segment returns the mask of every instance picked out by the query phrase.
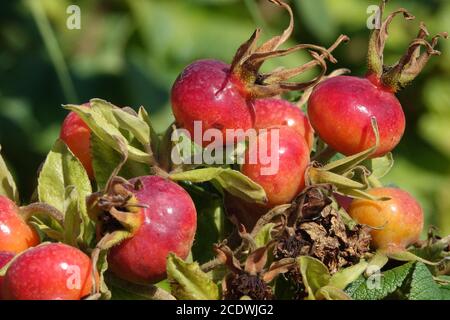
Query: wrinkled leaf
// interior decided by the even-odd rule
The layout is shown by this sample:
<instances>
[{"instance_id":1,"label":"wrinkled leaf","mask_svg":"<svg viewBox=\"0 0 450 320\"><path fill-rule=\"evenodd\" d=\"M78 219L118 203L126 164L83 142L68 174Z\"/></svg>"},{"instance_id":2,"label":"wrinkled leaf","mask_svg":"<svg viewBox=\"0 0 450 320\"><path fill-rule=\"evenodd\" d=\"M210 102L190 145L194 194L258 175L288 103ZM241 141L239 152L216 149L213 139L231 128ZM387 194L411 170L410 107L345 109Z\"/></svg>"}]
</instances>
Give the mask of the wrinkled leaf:
<instances>
[{"instance_id":1,"label":"wrinkled leaf","mask_svg":"<svg viewBox=\"0 0 450 320\"><path fill-rule=\"evenodd\" d=\"M367 278L361 276L348 287L345 290L354 300L380 300L385 298L392 294L402 286L405 280L411 273L415 264L411 262L387 271L383 273L375 273Z\"/></svg>"},{"instance_id":2,"label":"wrinkled leaf","mask_svg":"<svg viewBox=\"0 0 450 320\"><path fill-rule=\"evenodd\" d=\"M171 286L171 292L177 299L186 300L219 300L219 291L218 287L210 278L207 274L202 271L197 263L187 263L182 260L173 254L169 254L167 261L167 276Z\"/></svg>"},{"instance_id":3,"label":"wrinkled leaf","mask_svg":"<svg viewBox=\"0 0 450 320\"><path fill-rule=\"evenodd\" d=\"M415 265L411 280L410 289L408 296L408 300L439 300L442 298L442 294L438 284L434 281L433 276L424 263L419 262L415 264Z\"/></svg>"}]
</instances>

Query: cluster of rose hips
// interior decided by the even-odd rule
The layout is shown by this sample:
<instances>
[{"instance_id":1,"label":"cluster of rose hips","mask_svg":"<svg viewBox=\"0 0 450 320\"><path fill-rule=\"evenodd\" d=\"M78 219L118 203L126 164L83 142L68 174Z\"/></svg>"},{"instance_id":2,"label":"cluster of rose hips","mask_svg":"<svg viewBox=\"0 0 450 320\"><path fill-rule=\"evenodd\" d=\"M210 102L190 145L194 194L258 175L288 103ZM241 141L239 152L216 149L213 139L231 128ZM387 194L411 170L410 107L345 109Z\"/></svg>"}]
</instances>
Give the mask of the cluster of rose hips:
<instances>
[{"instance_id":1,"label":"cluster of rose hips","mask_svg":"<svg viewBox=\"0 0 450 320\"><path fill-rule=\"evenodd\" d=\"M216 60L199 60L186 67L173 84L171 95L172 107L177 126L194 133L194 121L201 121L204 130L217 129L225 135L227 129L241 130L256 129L259 133L256 140L246 147L246 157L260 145L272 146L273 131L277 129L279 170L274 174L260 175L265 163L244 163L240 168L241 172L264 189L267 199L264 205L246 202L238 198L224 204L228 211L250 229L259 217L276 206L290 203L310 183L309 168L316 166L322 166L328 161L311 161L320 158L319 141L327 145L326 152L351 156L377 146L367 157L371 159L386 155L399 143L405 128L405 115L394 93L414 78L430 57L438 53L434 48L438 37L427 43L428 33L423 25L407 53L396 65L389 67L383 65L382 53L387 36L387 28L394 15L401 13L412 18L404 9L396 11L373 33L369 46L369 71L365 77L345 76L325 76L326 60L335 61L331 53L346 37L340 37L336 43L328 49L312 45L299 45L289 49L279 49L292 32L292 10L283 1L271 0L276 4L285 8L291 14L291 23L282 36L274 37L257 48L259 29L239 49L231 64ZM197 223L196 209L190 196L181 186L162 175L139 176L127 181L119 178L110 180L104 193L94 195L88 200L91 216L96 225L97 241L106 243L109 235L121 230L125 223L129 228L129 234L109 247L108 256L109 269L118 277L133 283L142 284L156 283L166 277L166 257L172 252L184 259L188 256L194 240ZM79 249L62 243L40 243L40 236L26 220L21 208L4 196L0 196L0 267L10 264L4 277L0 277L0 299L82 299L96 289L98 274L91 258ZM403 250L418 240L423 227L423 212L416 200L404 190L379 186L365 190L363 197L339 192L336 197L341 206L359 223L374 227L371 233L373 248L388 252ZM76 113L71 112L62 125L60 137L83 165L90 179L95 182L92 160L91 139L92 131ZM294 69L279 69L265 74L258 72L265 59L286 55L297 50L307 50L313 58L312 62ZM282 98L283 92L301 90L307 99L307 115L295 104ZM316 66L323 68L321 74L308 83L294 83L287 80ZM78 285L67 286L67 279L73 266L78 267ZM82 108L91 108L87 102ZM426 51L420 54L422 45Z\"/></svg>"}]
</instances>

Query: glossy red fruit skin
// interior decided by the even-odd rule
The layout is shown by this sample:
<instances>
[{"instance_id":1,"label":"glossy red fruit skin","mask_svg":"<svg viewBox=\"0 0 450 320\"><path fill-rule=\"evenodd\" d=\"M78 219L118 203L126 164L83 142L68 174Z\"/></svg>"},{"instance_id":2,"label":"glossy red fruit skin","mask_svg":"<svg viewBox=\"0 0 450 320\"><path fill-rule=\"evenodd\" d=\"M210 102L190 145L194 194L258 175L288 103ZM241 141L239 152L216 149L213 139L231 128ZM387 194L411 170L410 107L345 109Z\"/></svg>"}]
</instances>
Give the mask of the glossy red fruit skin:
<instances>
[{"instance_id":1,"label":"glossy red fruit skin","mask_svg":"<svg viewBox=\"0 0 450 320\"><path fill-rule=\"evenodd\" d=\"M15 255L15 254L10 252L0 251L0 269L6 265ZM0 300L3 300L2 294L2 290L3 276L0 276Z\"/></svg>"},{"instance_id":2,"label":"glossy red fruit skin","mask_svg":"<svg viewBox=\"0 0 450 320\"><path fill-rule=\"evenodd\" d=\"M293 128L282 126L268 129L267 131L261 131L257 138L256 143L249 145L245 158L246 160L240 171L264 188L268 199L268 206L272 207L277 205L289 203L305 186L305 172L310 160L309 155L310 151L305 139L296 132ZM262 169L270 167L270 164L263 164L259 161L254 164L249 163L249 155L256 151L259 146L267 145L271 156L271 145L272 137L276 137L273 130L279 130L278 165L277 173L265 175L262 174Z\"/></svg>"},{"instance_id":3,"label":"glossy red fruit skin","mask_svg":"<svg viewBox=\"0 0 450 320\"><path fill-rule=\"evenodd\" d=\"M92 264L90 258L85 254L76 248L60 243L53 243L40 246L32 249L24 253L15 259L8 269L5 276L2 289L4 298L8 300L78 300L90 294L92 286Z\"/></svg>"},{"instance_id":4,"label":"glossy red fruit skin","mask_svg":"<svg viewBox=\"0 0 450 320\"><path fill-rule=\"evenodd\" d=\"M33 246L39 244L40 240L39 236L33 227L29 226L19 215L19 209L13 201L4 196L0 196L0 251L6 251L15 253L19 253Z\"/></svg>"},{"instance_id":5,"label":"glossy red fruit skin","mask_svg":"<svg viewBox=\"0 0 450 320\"><path fill-rule=\"evenodd\" d=\"M85 122L74 112L70 112L67 116L63 122L60 133L60 139L63 140L76 157L78 158L84 167L90 179L93 179L94 173L92 164L91 145L90 143L91 131ZM89 108L89 102L83 105Z\"/></svg>"},{"instance_id":6,"label":"glossy red fruit skin","mask_svg":"<svg viewBox=\"0 0 450 320\"><path fill-rule=\"evenodd\" d=\"M132 237L113 247L110 251L108 258L110 269L120 278L139 284L155 283L165 278L166 272L166 259L168 254L172 252L184 259L188 256L193 243L196 230L197 213L193 201L187 192L175 183L157 176L145 176L130 180L131 184L135 183L138 178L141 182L142 188L137 191L132 190L140 204L149 206L140 210L143 215L143 223Z\"/></svg>"},{"instance_id":7,"label":"glossy red fruit skin","mask_svg":"<svg viewBox=\"0 0 450 320\"><path fill-rule=\"evenodd\" d=\"M400 141L405 129L405 117L400 103L390 89L383 87L375 77L361 78L350 76L338 76L326 80L318 84L314 89L308 101L308 116L315 131L331 148L345 155L351 155L365 150L375 145L375 137L371 124L371 116L376 117L380 138L380 146L372 157L381 156L392 150Z\"/></svg>"},{"instance_id":8,"label":"glossy red fruit skin","mask_svg":"<svg viewBox=\"0 0 450 320\"><path fill-rule=\"evenodd\" d=\"M304 137L310 149L312 149L314 140L314 131L305 114L295 105L286 100L275 98L268 98L264 99L257 99L254 101L255 115L255 123L254 125L255 129L263 129L278 126L286 126L291 127L297 131L300 135Z\"/></svg>"},{"instance_id":9,"label":"glossy red fruit skin","mask_svg":"<svg viewBox=\"0 0 450 320\"><path fill-rule=\"evenodd\" d=\"M225 129L241 129L245 130L252 128L254 120L254 113L251 104L251 100L247 99L243 87L238 80L230 74L230 66L223 62L216 60L199 60L186 67L174 82L171 93L171 97L172 109L178 126L186 129L190 132L192 139L194 136L194 121L202 121L202 135L205 130L214 128L220 130L225 138ZM202 144L207 145L210 141Z\"/></svg>"},{"instance_id":10,"label":"glossy red fruit skin","mask_svg":"<svg viewBox=\"0 0 450 320\"><path fill-rule=\"evenodd\" d=\"M377 201L356 199L351 202L348 212L359 223L382 229L371 231L372 240L372 244L374 248L389 252L394 252L404 250L410 245L418 240L422 231L424 222L423 210L418 202L406 191L396 188L375 188L368 191L371 195L379 197L390 197L391 199L387 201Z\"/></svg>"}]
</instances>

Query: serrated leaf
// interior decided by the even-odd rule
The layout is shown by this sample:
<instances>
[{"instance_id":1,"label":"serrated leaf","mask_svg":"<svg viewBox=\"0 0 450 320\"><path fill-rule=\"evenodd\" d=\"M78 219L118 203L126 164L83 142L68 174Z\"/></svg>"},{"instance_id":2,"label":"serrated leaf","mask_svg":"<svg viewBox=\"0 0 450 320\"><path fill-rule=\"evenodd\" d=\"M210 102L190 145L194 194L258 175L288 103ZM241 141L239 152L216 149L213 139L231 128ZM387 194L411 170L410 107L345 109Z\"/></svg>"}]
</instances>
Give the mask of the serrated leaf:
<instances>
[{"instance_id":1,"label":"serrated leaf","mask_svg":"<svg viewBox=\"0 0 450 320\"><path fill-rule=\"evenodd\" d=\"M408 296L408 300L440 300L442 297L442 293L437 283L434 281L433 276L425 264L418 262L415 265L411 280L410 289Z\"/></svg>"},{"instance_id":2,"label":"serrated leaf","mask_svg":"<svg viewBox=\"0 0 450 320\"><path fill-rule=\"evenodd\" d=\"M321 288L327 286L330 280L330 275L327 267L319 260L315 258L308 256L301 256L297 259L302 277L303 283L307 290L309 300L314 300L316 292Z\"/></svg>"},{"instance_id":3,"label":"serrated leaf","mask_svg":"<svg viewBox=\"0 0 450 320\"><path fill-rule=\"evenodd\" d=\"M13 201L17 204L19 204L19 194L14 180L10 172L7 167L5 162L3 158L0 153L0 196L1 195L3 195L7 197ZM0 151L1 153L1 145L0 147Z\"/></svg>"},{"instance_id":4,"label":"serrated leaf","mask_svg":"<svg viewBox=\"0 0 450 320\"><path fill-rule=\"evenodd\" d=\"M401 287L412 271L415 263L410 262L403 265L387 271L383 273L375 273L368 277L367 279L362 276L352 283L350 285L345 291L355 300L380 300L387 297Z\"/></svg>"},{"instance_id":5,"label":"serrated leaf","mask_svg":"<svg viewBox=\"0 0 450 320\"><path fill-rule=\"evenodd\" d=\"M170 175L170 179L177 181L189 181L196 183L211 181L215 181L224 189L233 195L250 202L255 202L265 204L267 201L266 193L262 187L238 171L227 168L212 167L210 168L205 168L176 173Z\"/></svg>"},{"instance_id":6,"label":"serrated leaf","mask_svg":"<svg viewBox=\"0 0 450 320\"><path fill-rule=\"evenodd\" d=\"M103 191L112 173L122 161L122 156L116 150L104 143L95 135L91 135L92 162L98 189ZM134 177L148 175L150 172L150 167L146 164L134 161L129 159L122 167L119 173L120 176L126 179L129 179Z\"/></svg>"},{"instance_id":7,"label":"serrated leaf","mask_svg":"<svg viewBox=\"0 0 450 320\"><path fill-rule=\"evenodd\" d=\"M267 245L272 239L271 232L275 225L275 223L267 223L258 231L254 238L255 244L256 244L258 248Z\"/></svg>"},{"instance_id":8,"label":"serrated leaf","mask_svg":"<svg viewBox=\"0 0 450 320\"><path fill-rule=\"evenodd\" d=\"M207 274L202 271L197 263L187 263L173 254L169 254L167 261L167 276L171 286L171 292L177 299L186 300L219 300L219 288L210 278Z\"/></svg>"},{"instance_id":9,"label":"serrated leaf","mask_svg":"<svg viewBox=\"0 0 450 320\"><path fill-rule=\"evenodd\" d=\"M366 269L368 265L367 261L361 260L358 264L342 269L337 272L330 277L329 285L338 289L344 290L348 285L357 279L363 274Z\"/></svg>"}]
</instances>

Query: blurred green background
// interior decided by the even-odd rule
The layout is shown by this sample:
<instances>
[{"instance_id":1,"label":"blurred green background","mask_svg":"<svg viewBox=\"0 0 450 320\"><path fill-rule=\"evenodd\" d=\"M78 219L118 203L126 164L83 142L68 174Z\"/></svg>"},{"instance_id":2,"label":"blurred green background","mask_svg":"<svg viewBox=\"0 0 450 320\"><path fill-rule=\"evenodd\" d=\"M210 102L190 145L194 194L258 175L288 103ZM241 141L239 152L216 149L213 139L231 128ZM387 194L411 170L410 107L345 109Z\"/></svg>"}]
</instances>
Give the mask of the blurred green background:
<instances>
[{"instance_id":1,"label":"blurred green background","mask_svg":"<svg viewBox=\"0 0 450 320\"><path fill-rule=\"evenodd\" d=\"M60 124L66 113L60 104L69 103L82 103L93 97L103 98L121 106L146 106L160 132L172 121L169 98L171 84L184 66L198 58L216 58L229 62L238 46L249 37L256 26L262 26L266 38L283 30L287 23L287 13L264 0L132 0L124 1L80 0L76 1L54 0L3 1L0 13L0 142L3 154L17 178L23 201L27 201L35 188L37 171L46 154L58 135ZM423 73L412 85L398 94L407 116L406 134L394 154L396 166L383 182L395 184L409 191L419 198L427 214L427 223L439 226L442 233L450 232L450 42L446 40L440 47L443 53L440 58L433 58ZM379 2L368 0L292 0L292 4L297 20L294 36L290 43L316 43L328 47L341 32L349 35L353 41L334 52L339 62L329 68L349 67L355 75L364 75L366 49L369 33L366 24L368 17L367 6ZM403 53L409 42L417 33L419 20L425 21L431 32L450 31L450 0L394 0L388 6L388 12L402 6L410 10L417 18L414 22L406 22L399 18L393 23L385 53L385 60L392 64ZM71 3L81 7L81 30L69 30L65 24L69 15L66 10ZM291 66L304 62L305 56L300 53L268 64L268 68L281 64Z\"/></svg>"}]
</instances>

